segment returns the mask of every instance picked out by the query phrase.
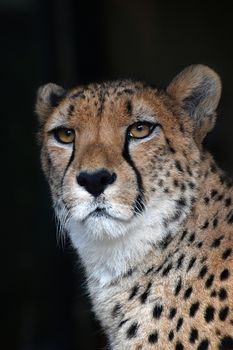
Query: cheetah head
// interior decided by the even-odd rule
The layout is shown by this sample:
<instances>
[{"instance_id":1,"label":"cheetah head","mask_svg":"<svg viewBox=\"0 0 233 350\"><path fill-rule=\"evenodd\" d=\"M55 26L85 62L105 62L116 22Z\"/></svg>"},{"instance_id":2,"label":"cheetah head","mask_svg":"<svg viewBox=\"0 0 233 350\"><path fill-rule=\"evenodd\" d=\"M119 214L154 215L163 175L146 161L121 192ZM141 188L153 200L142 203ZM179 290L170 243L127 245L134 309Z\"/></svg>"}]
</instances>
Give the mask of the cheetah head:
<instances>
[{"instance_id":1,"label":"cheetah head","mask_svg":"<svg viewBox=\"0 0 233 350\"><path fill-rule=\"evenodd\" d=\"M140 244L153 244L170 234L174 234L189 213L195 201L201 179L200 161L203 139L212 128L215 121L215 111L220 98L221 84L218 75L207 66L195 65L187 68L178 75L163 92L144 84L130 81L119 81L83 86L67 91L54 84L47 84L39 89L36 104L36 109L40 124L39 138L41 145L41 156L43 169L49 183L55 210L61 224L70 234L75 245L80 246L85 241L105 242L106 245L115 240L124 243L124 236L131 240L131 247L136 240Z\"/></svg>"}]
</instances>

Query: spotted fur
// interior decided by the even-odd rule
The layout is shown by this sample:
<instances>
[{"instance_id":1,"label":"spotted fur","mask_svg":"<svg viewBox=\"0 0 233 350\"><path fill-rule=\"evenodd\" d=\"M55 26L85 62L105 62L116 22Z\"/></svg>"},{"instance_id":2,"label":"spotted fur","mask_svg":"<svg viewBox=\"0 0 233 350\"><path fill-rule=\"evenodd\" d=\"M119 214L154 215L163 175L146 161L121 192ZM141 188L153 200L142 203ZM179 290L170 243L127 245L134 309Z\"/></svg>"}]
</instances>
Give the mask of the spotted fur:
<instances>
[{"instance_id":1,"label":"spotted fur","mask_svg":"<svg viewBox=\"0 0 233 350\"><path fill-rule=\"evenodd\" d=\"M208 67L199 65L189 67L179 74L163 92L143 84L129 81L108 82L81 87L66 91L54 84L49 84L39 89L36 107L40 123L39 139L41 144L41 156L43 169L50 185L55 211L62 228L66 230L83 263L86 273L88 287L94 310L108 337L110 348L115 350L164 349L233 350L233 253L232 236L233 228L232 183L218 167L209 153L202 148L202 141L215 124L216 108L220 99L221 85L218 75ZM94 195L82 183L78 177L84 172L89 175L98 173L105 186L100 194ZM143 139L132 139L129 135L129 128L133 123L146 121L154 125L152 133ZM60 144L54 136L54 129L65 127L75 131L75 141L71 144ZM115 174L107 184L107 174Z\"/></svg>"}]
</instances>

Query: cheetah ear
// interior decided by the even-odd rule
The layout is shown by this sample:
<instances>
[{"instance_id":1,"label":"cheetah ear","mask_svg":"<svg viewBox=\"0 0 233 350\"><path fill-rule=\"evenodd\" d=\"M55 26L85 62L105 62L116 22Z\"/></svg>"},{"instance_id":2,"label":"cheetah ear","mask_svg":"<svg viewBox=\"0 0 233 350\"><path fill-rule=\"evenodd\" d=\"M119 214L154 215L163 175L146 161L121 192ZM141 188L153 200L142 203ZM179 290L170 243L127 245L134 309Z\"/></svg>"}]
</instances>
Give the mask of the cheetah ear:
<instances>
[{"instance_id":1,"label":"cheetah ear","mask_svg":"<svg viewBox=\"0 0 233 350\"><path fill-rule=\"evenodd\" d=\"M65 96L66 92L63 88L57 85L52 83L49 83L45 85L40 87L37 92L36 104L35 108L37 113L40 124L44 124L43 123L46 118L51 112L54 107L56 107Z\"/></svg>"},{"instance_id":2,"label":"cheetah ear","mask_svg":"<svg viewBox=\"0 0 233 350\"><path fill-rule=\"evenodd\" d=\"M183 70L180 74L173 79L167 89L167 93L179 103L182 107L189 114L192 119L194 128L194 137L197 143L200 144L206 135L214 126L216 117L216 111L221 95L221 82L219 77L213 70L206 66L202 65L192 65Z\"/></svg>"}]
</instances>

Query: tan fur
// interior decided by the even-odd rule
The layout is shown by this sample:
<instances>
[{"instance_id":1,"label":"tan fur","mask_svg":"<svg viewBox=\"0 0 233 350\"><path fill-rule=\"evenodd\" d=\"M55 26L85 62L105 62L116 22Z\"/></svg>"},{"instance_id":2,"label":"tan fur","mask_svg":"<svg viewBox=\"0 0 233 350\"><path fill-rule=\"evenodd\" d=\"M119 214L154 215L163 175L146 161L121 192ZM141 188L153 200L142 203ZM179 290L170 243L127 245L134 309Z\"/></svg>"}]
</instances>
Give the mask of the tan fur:
<instances>
[{"instance_id":1,"label":"tan fur","mask_svg":"<svg viewBox=\"0 0 233 350\"><path fill-rule=\"evenodd\" d=\"M40 131L42 165L50 185L55 207L63 200L70 211L80 208L87 195L79 189L75 178L82 171L93 172L99 169L106 169L117 174L117 181L108 187L103 195L106 201L114 205L124 205L127 222L133 220L135 214L132 209L138 192L138 180L132 165L124 156L126 129L137 121L152 120L160 125L152 138L129 143L129 152L132 160L141 176L146 213L158 198L161 208L166 201L175 204L160 223L164 236L153 242L147 241L147 229L142 232L141 240L148 248L144 256L137 255L134 260L126 260L127 269L103 286L93 273L94 267L85 260L85 252L80 252L87 273L89 291L95 312L108 337L111 349L118 350L161 349L172 350L194 349L203 350L233 350L233 207L233 192L231 184L224 174L216 165L211 155L203 150L201 142L214 125L216 108L220 99L221 85L218 75L207 66L190 66L174 79L165 92L158 91L142 84L126 81L92 85L68 91L58 106L48 105L49 93L62 92L56 86L50 85L40 91L37 106L39 117L43 122ZM74 129L76 133L75 150L71 164L67 169L73 147L59 145L54 140L52 129L60 125ZM96 241L96 245L105 243L105 235ZM135 227L136 232L140 231L140 227ZM80 195L75 194L78 188ZM138 226L147 224L143 222Z\"/></svg>"}]
</instances>

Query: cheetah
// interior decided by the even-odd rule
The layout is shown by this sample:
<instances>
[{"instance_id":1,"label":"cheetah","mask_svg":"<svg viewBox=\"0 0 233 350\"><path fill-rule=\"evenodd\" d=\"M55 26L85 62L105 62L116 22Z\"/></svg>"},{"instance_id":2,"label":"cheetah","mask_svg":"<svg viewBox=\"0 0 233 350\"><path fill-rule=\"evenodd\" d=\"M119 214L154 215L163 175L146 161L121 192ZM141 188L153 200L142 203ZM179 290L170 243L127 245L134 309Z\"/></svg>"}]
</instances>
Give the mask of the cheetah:
<instances>
[{"instance_id":1,"label":"cheetah","mask_svg":"<svg viewBox=\"0 0 233 350\"><path fill-rule=\"evenodd\" d=\"M217 166L213 158L203 146L203 140L215 125L216 111L221 93L221 82L219 76L209 67L202 65L191 65L173 79L166 89L160 90L143 83L128 80L98 83L82 86L66 91L62 87L51 83L39 88L36 103L39 126L38 138L40 143L42 167L50 187L55 212L62 228L68 235L79 255L85 271L88 291L92 302L94 313L99 320L107 336L110 350L142 350L146 349L173 350L195 349L200 350L233 350L233 196L232 183L225 173Z\"/></svg>"}]
</instances>

